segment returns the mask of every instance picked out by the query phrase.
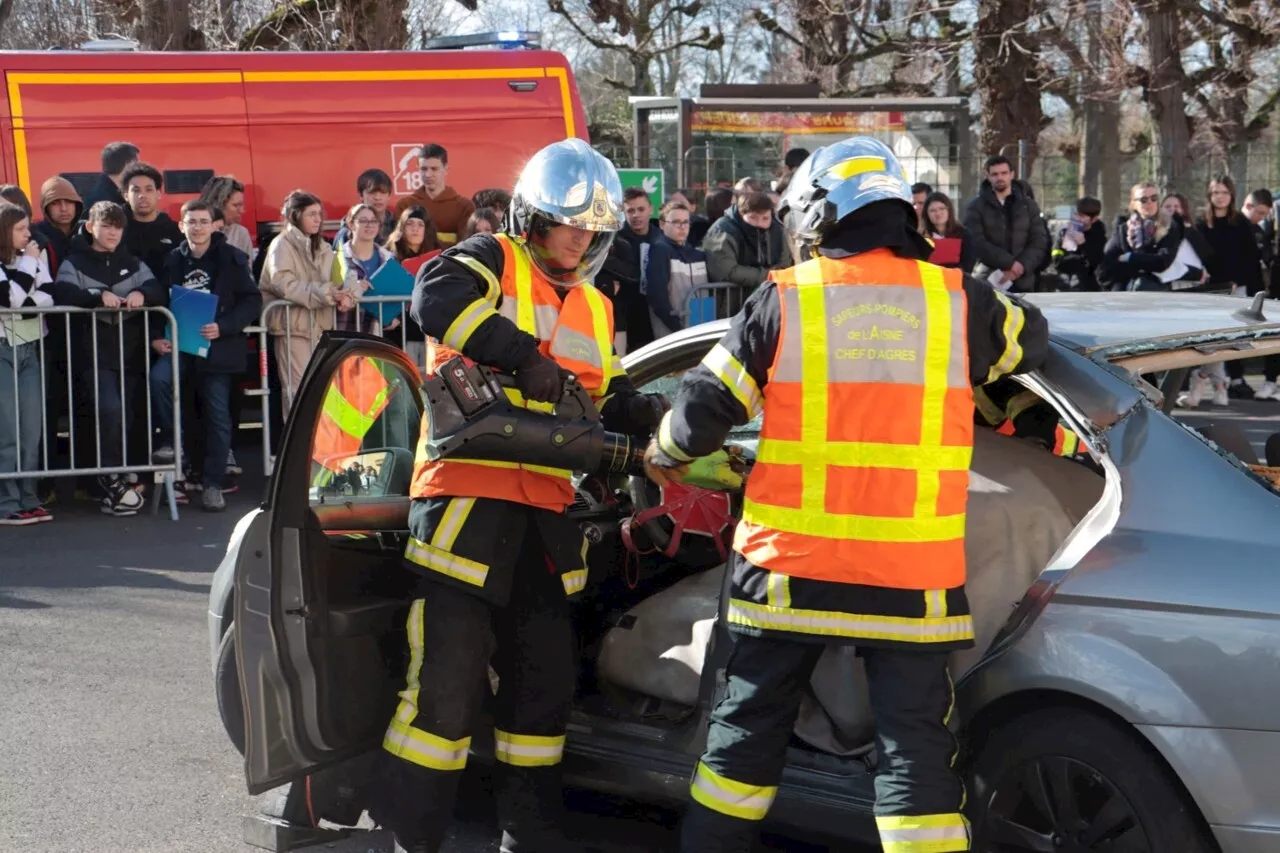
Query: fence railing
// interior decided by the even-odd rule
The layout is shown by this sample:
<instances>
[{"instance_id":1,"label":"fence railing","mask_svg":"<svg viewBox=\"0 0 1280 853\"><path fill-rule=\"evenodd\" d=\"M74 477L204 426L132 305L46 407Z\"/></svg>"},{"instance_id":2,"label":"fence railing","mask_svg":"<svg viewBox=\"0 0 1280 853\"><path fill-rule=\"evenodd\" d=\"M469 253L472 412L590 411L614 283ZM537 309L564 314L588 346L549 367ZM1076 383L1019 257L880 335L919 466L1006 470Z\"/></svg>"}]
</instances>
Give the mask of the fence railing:
<instances>
[{"instance_id":1,"label":"fence railing","mask_svg":"<svg viewBox=\"0 0 1280 853\"><path fill-rule=\"evenodd\" d=\"M0 480L28 481L56 477L150 475L167 487L158 489L152 511L158 511L160 496L167 496L172 519L179 517L172 484L182 477L181 381L176 326L172 313L163 307L90 309L56 306L0 311L6 337L0 347L0 469ZM172 399L154 401L150 392L153 367L152 333L168 323L174 344L166 367L172 372ZM172 427L173 458L156 459L156 426L167 415ZM66 418L66 452L62 450L62 420ZM34 481L19 488L35 489ZM13 464L4 459L11 452Z\"/></svg>"}]
</instances>

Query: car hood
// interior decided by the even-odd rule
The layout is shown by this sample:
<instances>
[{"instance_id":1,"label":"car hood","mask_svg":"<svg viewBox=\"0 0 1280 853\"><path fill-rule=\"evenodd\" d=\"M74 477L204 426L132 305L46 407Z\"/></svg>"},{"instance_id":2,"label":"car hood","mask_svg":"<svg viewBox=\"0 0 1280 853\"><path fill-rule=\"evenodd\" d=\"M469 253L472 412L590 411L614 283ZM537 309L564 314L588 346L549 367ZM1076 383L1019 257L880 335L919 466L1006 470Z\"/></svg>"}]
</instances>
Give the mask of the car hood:
<instances>
[{"instance_id":1,"label":"car hood","mask_svg":"<svg viewBox=\"0 0 1280 853\"><path fill-rule=\"evenodd\" d=\"M1132 372L1148 372L1255 356L1280 349L1280 302L1268 300L1261 293L1251 301L1232 296L1196 293L1126 292L1122 293L1036 293L1023 296L1046 316L1053 339L1077 352L1121 366Z\"/></svg>"}]
</instances>

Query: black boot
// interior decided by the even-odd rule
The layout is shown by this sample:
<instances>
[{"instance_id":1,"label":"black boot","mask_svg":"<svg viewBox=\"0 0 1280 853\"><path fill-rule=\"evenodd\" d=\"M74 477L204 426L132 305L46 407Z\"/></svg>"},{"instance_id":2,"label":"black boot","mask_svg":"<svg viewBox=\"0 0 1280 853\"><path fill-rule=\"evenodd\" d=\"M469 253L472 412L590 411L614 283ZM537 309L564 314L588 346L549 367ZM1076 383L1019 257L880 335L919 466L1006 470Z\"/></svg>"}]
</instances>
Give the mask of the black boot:
<instances>
[{"instance_id":1,"label":"black boot","mask_svg":"<svg viewBox=\"0 0 1280 853\"><path fill-rule=\"evenodd\" d=\"M707 808L696 802L691 802L680 824L680 853L755 853L759 831L759 823L724 815Z\"/></svg>"},{"instance_id":2,"label":"black boot","mask_svg":"<svg viewBox=\"0 0 1280 853\"><path fill-rule=\"evenodd\" d=\"M564 810L560 766L526 768L499 764L495 769L496 798L499 822L502 832L501 853L564 853L567 846L561 831Z\"/></svg>"}]
</instances>

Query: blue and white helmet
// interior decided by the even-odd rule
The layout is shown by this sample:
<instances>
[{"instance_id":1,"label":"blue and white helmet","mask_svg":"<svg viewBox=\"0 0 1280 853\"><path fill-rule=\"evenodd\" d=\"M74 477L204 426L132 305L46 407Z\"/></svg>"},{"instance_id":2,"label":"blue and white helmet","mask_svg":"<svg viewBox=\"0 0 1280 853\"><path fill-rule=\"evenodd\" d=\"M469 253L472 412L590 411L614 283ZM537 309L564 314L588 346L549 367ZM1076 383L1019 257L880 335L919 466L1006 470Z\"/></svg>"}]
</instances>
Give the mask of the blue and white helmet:
<instances>
[{"instance_id":1,"label":"blue and white helmet","mask_svg":"<svg viewBox=\"0 0 1280 853\"><path fill-rule=\"evenodd\" d=\"M879 140L868 136L856 136L815 150L793 174L787 190L779 204L779 215L797 248L797 261L808 254L801 250L819 245L839 222L867 205L882 201L899 201L915 216L911 189L898 160L889 147Z\"/></svg>"}]
</instances>

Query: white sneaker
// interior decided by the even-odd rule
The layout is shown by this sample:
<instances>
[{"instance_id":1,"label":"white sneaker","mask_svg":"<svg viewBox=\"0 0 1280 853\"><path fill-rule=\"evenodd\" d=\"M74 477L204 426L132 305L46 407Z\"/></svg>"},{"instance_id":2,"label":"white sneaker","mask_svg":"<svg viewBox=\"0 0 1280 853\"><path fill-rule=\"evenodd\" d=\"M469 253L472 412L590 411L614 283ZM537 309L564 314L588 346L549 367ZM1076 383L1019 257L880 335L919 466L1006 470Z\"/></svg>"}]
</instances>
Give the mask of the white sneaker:
<instances>
[{"instance_id":1,"label":"white sneaker","mask_svg":"<svg viewBox=\"0 0 1280 853\"><path fill-rule=\"evenodd\" d=\"M1210 382L1207 377L1197 376L1191 376L1189 391L1177 397L1177 406L1184 408L1197 408L1210 389Z\"/></svg>"},{"instance_id":2,"label":"white sneaker","mask_svg":"<svg viewBox=\"0 0 1280 853\"><path fill-rule=\"evenodd\" d=\"M229 450L225 470L225 474L232 476L239 476L244 472L236 459L233 451Z\"/></svg>"},{"instance_id":3,"label":"white sneaker","mask_svg":"<svg viewBox=\"0 0 1280 853\"><path fill-rule=\"evenodd\" d=\"M1254 398L1261 399L1280 400L1280 386L1273 382L1266 381L1255 391Z\"/></svg>"},{"instance_id":4,"label":"white sneaker","mask_svg":"<svg viewBox=\"0 0 1280 853\"><path fill-rule=\"evenodd\" d=\"M1226 386L1218 386L1214 391L1212 405L1219 407L1230 407L1230 401Z\"/></svg>"}]
</instances>

